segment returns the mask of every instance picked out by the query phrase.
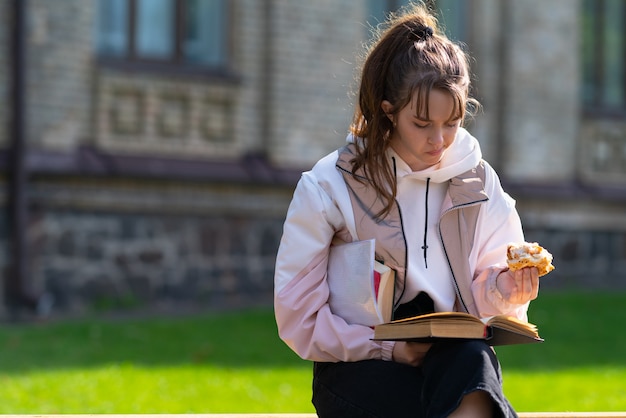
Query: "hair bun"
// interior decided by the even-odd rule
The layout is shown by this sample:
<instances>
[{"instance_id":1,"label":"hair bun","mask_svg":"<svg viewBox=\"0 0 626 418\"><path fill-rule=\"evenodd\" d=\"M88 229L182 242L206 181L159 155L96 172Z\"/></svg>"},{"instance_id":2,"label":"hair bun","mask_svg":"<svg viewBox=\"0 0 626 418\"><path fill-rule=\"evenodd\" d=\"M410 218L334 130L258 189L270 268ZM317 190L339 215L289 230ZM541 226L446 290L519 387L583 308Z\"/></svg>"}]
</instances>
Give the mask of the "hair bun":
<instances>
[{"instance_id":1,"label":"hair bun","mask_svg":"<svg viewBox=\"0 0 626 418\"><path fill-rule=\"evenodd\" d=\"M428 39L433 36L434 32L432 28L425 25L421 25L416 28L408 28L410 32L410 37L412 41L424 41Z\"/></svg>"}]
</instances>

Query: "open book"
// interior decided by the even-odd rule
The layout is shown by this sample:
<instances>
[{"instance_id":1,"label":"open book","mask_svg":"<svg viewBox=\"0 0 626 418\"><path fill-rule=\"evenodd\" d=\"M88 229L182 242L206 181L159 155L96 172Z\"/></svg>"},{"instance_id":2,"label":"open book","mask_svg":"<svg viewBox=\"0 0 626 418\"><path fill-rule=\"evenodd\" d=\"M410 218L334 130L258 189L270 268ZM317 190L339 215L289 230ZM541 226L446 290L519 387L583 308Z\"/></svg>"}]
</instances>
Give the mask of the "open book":
<instances>
[{"instance_id":1,"label":"open book","mask_svg":"<svg viewBox=\"0 0 626 418\"><path fill-rule=\"evenodd\" d=\"M543 341L538 334L536 326L512 317L500 315L482 320L470 314L459 312L438 312L394 321L379 325L375 327L374 340L389 340L425 342L434 342L443 339L485 339L489 345L503 345L533 343Z\"/></svg>"},{"instance_id":2,"label":"open book","mask_svg":"<svg viewBox=\"0 0 626 418\"><path fill-rule=\"evenodd\" d=\"M330 289L329 304L332 312L341 317L349 323L372 326L391 321L392 316L395 284L395 271L375 260L375 239L354 242L330 247L327 281Z\"/></svg>"}]
</instances>

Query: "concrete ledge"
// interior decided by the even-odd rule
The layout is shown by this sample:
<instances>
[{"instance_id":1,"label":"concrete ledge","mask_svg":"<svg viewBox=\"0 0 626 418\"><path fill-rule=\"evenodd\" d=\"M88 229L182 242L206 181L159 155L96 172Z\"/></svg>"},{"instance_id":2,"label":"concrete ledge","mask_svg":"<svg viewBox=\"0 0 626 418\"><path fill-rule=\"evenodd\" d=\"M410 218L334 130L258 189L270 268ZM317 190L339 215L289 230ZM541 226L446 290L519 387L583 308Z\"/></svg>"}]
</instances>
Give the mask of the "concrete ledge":
<instances>
[{"instance_id":1,"label":"concrete ledge","mask_svg":"<svg viewBox=\"0 0 626 418\"><path fill-rule=\"evenodd\" d=\"M297 414L283 413L268 414L258 413L246 414L241 414L107 414L52 414L30 415L0 415L0 418L317 418L317 415L312 413ZM609 418L626 418L626 412L525 412L518 413L520 418L600 418L604 417Z\"/></svg>"}]
</instances>

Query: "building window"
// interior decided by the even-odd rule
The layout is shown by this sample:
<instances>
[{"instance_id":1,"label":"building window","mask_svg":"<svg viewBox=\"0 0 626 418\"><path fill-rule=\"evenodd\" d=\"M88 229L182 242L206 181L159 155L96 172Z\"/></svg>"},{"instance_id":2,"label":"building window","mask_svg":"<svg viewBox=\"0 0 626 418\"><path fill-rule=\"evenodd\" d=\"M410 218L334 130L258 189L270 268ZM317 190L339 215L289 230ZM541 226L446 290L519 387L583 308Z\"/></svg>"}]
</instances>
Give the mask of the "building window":
<instances>
[{"instance_id":1,"label":"building window","mask_svg":"<svg viewBox=\"0 0 626 418\"><path fill-rule=\"evenodd\" d=\"M443 28L450 39L467 42L468 32L467 24L468 8L468 0L427 0L426 5L431 9L436 11L439 23ZM411 0L368 0L367 4L368 10L367 15L368 17L367 22L369 27L374 27L385 20L388 14L397 10L411 3Z\"/></svg>"},{"instance_id":2,"label":"building window","mask_svg":"<svg viewBox=\"0 0 626 418\"><path fill-rule=\"evenodd\" d=\"M583 0L582 27L582 100L584 112L590 115L623 116L626 112L626 3L622 0Z\"/></svg>"},{"instance_id":3,"label":"building window","mask_svg":"<svg viewBox=\"0 0 626 418\"><path fill-rule=\"evenodd\" d=\"M227 0L95 0L97 5L96 34L96 45L99 57L106 61L112 61L174 67L195 67L216 70L226 70L228 66L228 37L227 28L229 13Z\"/></svg>"}]
</instances>

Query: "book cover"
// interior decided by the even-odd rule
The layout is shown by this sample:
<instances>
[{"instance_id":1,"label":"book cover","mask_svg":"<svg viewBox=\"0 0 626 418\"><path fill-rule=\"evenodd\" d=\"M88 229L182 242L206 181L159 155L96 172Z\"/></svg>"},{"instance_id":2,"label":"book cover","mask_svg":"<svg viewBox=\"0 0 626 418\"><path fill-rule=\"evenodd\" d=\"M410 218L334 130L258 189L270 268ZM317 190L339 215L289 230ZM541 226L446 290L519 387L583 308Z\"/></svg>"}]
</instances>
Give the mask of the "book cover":
<instances>
[{"instance_id":1,"label":"book cover","mask_svg":"<svg viewBox=\"0 0 626 418\"><path fill-rule=\"evenodd\" d=\"M375 239L370 239L330 247L327 275L327 281L330 289L329 304L332 312L344 318L348 323L372 326L391 321L392 316L395 281L395 271L375 260Z\"/></svg>"},{"instance_id":2,"label":"book cover","mask_svg":"<svg viewBox=\"0 0 626 418\"><path fill-rule=\"evenodd\" d=\"M432 342L444 339L485 339L489 345L500 345L521 344L542 342L535 325L512 317L502 315L484 319L480 319L470 314L458 312L438 312L385 323L375 327L374 340L384 340Z\"/></svg>"}]
</instances>

